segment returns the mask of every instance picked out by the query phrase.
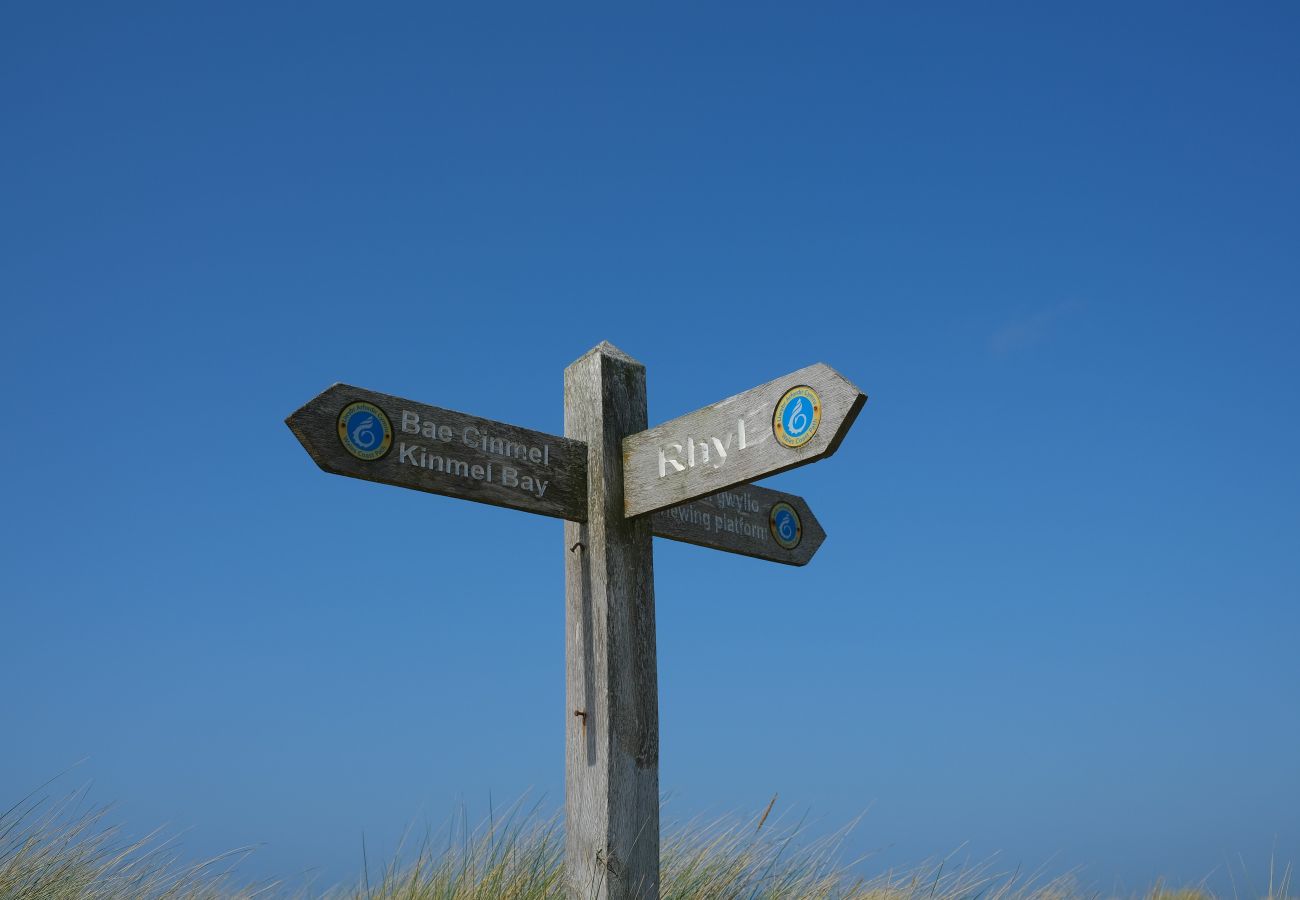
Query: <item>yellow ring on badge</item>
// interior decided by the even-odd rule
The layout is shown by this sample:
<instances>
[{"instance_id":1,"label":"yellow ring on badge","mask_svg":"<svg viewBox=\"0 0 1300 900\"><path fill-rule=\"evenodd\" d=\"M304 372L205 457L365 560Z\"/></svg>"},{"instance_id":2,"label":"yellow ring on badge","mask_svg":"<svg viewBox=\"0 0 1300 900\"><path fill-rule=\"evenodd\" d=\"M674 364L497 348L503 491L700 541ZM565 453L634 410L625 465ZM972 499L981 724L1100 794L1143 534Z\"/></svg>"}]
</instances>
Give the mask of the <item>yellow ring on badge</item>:
<instances>
[{"instance_id":1,"label":"yellow ring on badge","mask_svg":"<svg viewBox=\"0 0 1300 900\"><path fill-rule=\"evenodd\" d=\"M337 428L340 441L349 454L364 461L372 461L382 457L391 449L393 434L391 424L387 416L379 407L364 401L351 402L340 412L337 422Z\"/></svg>"},{"instance_id":2,"label":"yellow ring on badge","mask_svg":"<svg viewBox=\"0 0 1300 900\"><path fill-rule=\"evenodd\" d=\"M799 514L792 505L781 500L773 505L769 514L769 529L775 541L783 548L787 550L793 550L801 542L802 534L802 524ZM788 513L788 517L782 523L780 513Z\"/></svg>"},{"instance_id":3,"label":"yellow ring on badge","mask_svg":"<svg viewBox=\"0 0 1300 900\"><path fill-rule=\"evenodd\" d=\"M807 444L815 434L820 423L822 415L822 406L819 395L811 386L801 385L787 390L776 406L773 415L773 430L777 441L788 448L798 448Z\"/></svg>"}]
</instances>

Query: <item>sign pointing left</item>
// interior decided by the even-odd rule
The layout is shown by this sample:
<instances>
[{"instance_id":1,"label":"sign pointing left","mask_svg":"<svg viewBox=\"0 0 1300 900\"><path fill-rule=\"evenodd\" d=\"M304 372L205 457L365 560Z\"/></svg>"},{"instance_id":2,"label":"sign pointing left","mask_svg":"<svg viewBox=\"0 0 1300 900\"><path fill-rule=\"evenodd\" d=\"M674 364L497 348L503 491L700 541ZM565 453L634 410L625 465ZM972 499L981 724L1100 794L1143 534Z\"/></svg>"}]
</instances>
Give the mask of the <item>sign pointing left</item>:
<instances>
[{"instance_id":1,"label":"sign pointing left","mask_svg":"<svg viewBox=\"0 0 1300 900\"><path fill-rule=\"evenodd\" d=\"M327 472L581 522L587 520L587 447L585 443L347 385L335 383L285 420L314 461Z\"/></svg>"}]
</instances>

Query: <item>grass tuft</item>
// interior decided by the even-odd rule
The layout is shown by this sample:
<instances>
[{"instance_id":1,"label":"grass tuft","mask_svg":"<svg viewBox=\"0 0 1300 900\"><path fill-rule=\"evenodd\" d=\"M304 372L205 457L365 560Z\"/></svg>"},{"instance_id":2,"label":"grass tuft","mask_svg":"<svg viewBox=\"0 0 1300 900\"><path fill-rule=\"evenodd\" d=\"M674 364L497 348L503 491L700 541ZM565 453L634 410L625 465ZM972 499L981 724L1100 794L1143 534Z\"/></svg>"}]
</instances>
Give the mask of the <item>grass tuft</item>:
<instances>
[{"instance_id":1,"label":"grass tuft","mask_svg":"<svg viewBox=\"0 0 1300 900\"><path fill-rule=\"evenodd\" d=\"M57 803L29 796L0 815L0 900L249 900L266 896L276 885L268 885L258 890L232 888L228 882L230 871L249 851L240 849L196 864L180 864L174 843L157 831L136 840L122 839L119 829L105 823L107 808L84 808L84 788Z\"/></svg>"}]
</instances>

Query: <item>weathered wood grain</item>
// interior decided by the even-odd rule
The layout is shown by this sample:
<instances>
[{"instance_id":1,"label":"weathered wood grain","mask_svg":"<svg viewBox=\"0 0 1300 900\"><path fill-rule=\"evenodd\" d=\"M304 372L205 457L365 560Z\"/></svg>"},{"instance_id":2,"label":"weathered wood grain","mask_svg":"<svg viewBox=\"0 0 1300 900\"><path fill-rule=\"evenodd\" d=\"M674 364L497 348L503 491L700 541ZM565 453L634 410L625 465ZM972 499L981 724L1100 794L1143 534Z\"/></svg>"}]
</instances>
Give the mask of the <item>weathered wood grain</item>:
<instances>
[{"instance_id":1,"label":"weathered wood grain","mask_svg":"<svg viewBox=\"0 0 1300 900\"><path fill-rule=\"evenodd\" d=\"M853 383L828 366L818 363L658 426L626 437L623 441L625 516L632 517L663 509L818 460L834 453L868 398ZM811 439L801 447L788 447L777 440L772 420L778 402L789 389L804 385L815 389L821 400L821 421Z\"/></svg>"},{"instance_id":2,"label":"weathered wood grain","mask_svg":"<svg viewBox=\"0 0 1300 900\"><path fill-rule=\"evenodd\" d=\"M624 519L621 439L645 428L647 417L645 367L605 342L565 369L565 434L588 447L587 524L565 523L566 625L566 875L569 897L585 900L648 900L659 897L659 741L654 594L650 521Z\"/></svg>"},{"instance_id":3,"label":"weathered wood grain","mask_svg":"<svg viewBox=\"0 0 1300 900\"><path fill-rule=\"evenodd\" d=\"M326 472L582 522L587 516L587 447L580 442L344 384L334 384L285 420L314 461ZM346 450L338 432L338 418L345 407L357 401L373 404L385 413L392 425L392 446L383 457L373 460L358 459ZM418 417L420 433L403 432L403 423L410 424L412 415ZM424 431L427 424L432 424L432 435Z\"/></svg>"},{"instance_id":4,"label":"weathered wood grain","mask_svg":"<svg viewBox=\"0 0 1300 900\"><path fill-rule=\"evenodd\" d=\"M653 535L765 560L796 566L806 565L826 538L825 532L805 501L799 496L752 485L744 485L714 495L651 514ZM789 548L783 546L772 532L772 512L777 503L787 503L794 509L802 526L798 544Z\"/></svg>"}]
</instances>

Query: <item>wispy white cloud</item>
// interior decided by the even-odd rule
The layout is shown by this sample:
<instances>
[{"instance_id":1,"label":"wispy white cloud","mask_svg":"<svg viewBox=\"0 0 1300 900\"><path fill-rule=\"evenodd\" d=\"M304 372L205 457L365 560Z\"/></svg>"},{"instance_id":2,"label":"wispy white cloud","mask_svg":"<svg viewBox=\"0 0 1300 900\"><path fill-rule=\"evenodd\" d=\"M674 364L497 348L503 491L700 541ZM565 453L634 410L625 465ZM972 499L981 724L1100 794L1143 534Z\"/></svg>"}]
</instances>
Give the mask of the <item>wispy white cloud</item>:
<instances>
[{"instance_id":1,"label":"wispy white cloud","mask_svg":"<svg viewBox=\"0 0 1300 900\"><path fill-rule=\"evenodd\" d=\"M1081 309L1083 304L1076 300L1068 300L1029 315L1009 321L996 330L990 338L989 345L991 352L1000 355L1005 354L1037 344L1049 336L1064 319Z\"/></svg>"}]
</instances>

